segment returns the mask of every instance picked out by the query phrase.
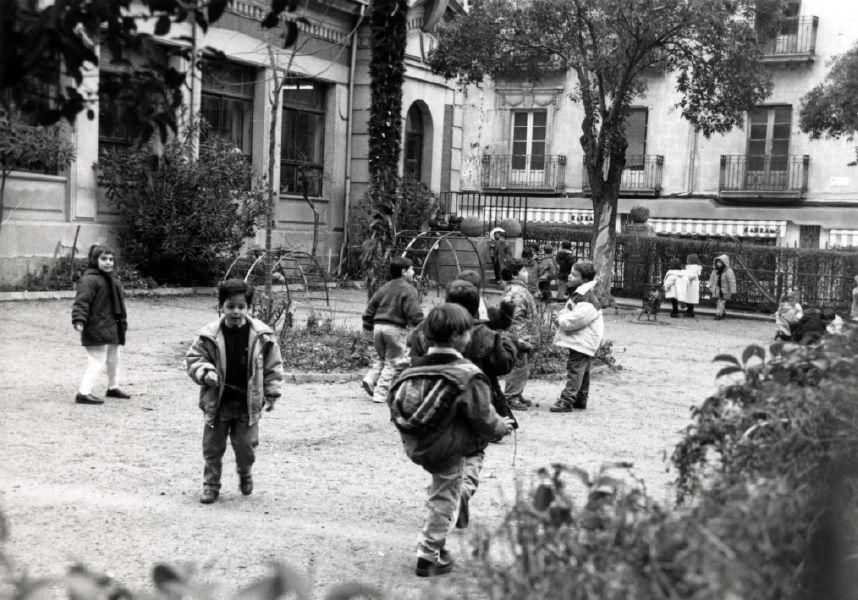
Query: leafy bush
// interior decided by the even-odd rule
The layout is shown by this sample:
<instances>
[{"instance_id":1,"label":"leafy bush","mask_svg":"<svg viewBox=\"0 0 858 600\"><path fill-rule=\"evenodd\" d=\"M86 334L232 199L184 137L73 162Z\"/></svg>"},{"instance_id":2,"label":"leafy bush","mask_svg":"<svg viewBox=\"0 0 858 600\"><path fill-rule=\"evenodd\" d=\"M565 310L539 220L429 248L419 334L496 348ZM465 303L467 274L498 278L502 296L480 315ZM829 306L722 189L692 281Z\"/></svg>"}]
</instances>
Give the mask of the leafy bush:
<instances>
[{"instance_id":1,"label":"leafy bush","mask_svg":"<svg viewBox=\"0 0 858 600\"><path fill-rule=\"evenodd\" d=\"M485 225L482 219L477 217L469 216L463 218L459 226L459 231L463 234L469 237L479 237L485 235Z\"/></svg>"},{"instance_id":2,"label":"leafy bush","mask_svg":"<svg viewBox=\"0 0 858 600\"><path fill-rule=\"evenodd\" d=\"M492 599L591 600L725 598L816 600L848 600L858 588L855 549L858 545L858 326L847 325L841 334L827 336L815 347L778 343L771 345L769 358L760 346L750 346L739 358L723 355L715 358L727 365L718 375L732 380L692 412L693 420L671 457L678 474L679 504L661 507L647 496L640 482L621 473L627 464L609 464L596 473L558 464L538 472L539 480L528 495L521 494L499 529L483 532L474 540L474 554L481 569L481 586ZM583 506L576 506L577 490L583 491Z\"/></svg>"},{"instance_id":3,"label":"leafy bush","mask_svg":"<svg viewBox=\"0 0 858 600\"><path fill-rule=\"evenodd\" d=\"M522 227L520 222L516 219L506 219L498 222L498 227L501 227L505 231L507 238L517 238L522 236Z\"/></svg>"},{"instance_id":4,"label":"leafy bush","mask_svg":"<svg viewBox=\"0 0 858 600\"><path fill-rule=\"evenodd\" d=\"M260 181L254 179L253 169L245 157L228 141L211 135L200 149L198 161L187 160L188 148L176 139L164 147L163 158L154 170L151 165L152 157L147 148L137 148L125 154L113 153L99 161L100 179L106 190L108 202L119 211L123 227L118 236L125 259L136 264L142 273L164 282L186 284L211 284L225 269L225 262L237 253L245 239L252 235L266 213L265 195Z\"/></svg>"},{"instance_id":5,"label":"leafy bush","mask_svg":"<svg viewBox=\"0 0 858 600\"><path fill-rule=\"evenodd\" d=\"M633 223L644 223L649 220L650 212L646 206L636 205L630 210L629 215L630 218Z\"/></svg>"},{"instance_id":6,"label":"leafy bush","mask_svg":"<svg viewBox=\"0 0 858 600\"><path fill-rule=\"evenodd\" d=\"M420 230L426 227L437 211L439 206L437 198L427 185L410 176L403 180L401 197L397 205L396 217L397 221L397 231L414 230Z\"/></svg>"},{"instance_id":7,"label":"leafy bush","mask_svg":"<svg viewBox=\"0 0 858 600\"><path fill-rule=\"evenodd\" d=\"M325 372L357 370L370 367L374 350L371 339L361 331L334 326L330 319L319 319L316 315L311 313L305 326L284 329L281 338L281 351L283 358L284 368Z\"/></svg>"}]
</instances>

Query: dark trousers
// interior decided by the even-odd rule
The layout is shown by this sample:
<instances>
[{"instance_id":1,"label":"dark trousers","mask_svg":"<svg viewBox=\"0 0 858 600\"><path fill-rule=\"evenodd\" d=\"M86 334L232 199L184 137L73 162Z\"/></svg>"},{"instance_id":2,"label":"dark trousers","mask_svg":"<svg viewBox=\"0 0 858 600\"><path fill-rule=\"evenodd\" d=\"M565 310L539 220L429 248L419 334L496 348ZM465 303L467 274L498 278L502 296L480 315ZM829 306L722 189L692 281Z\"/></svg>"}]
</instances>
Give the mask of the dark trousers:
<instances>
[{"instance_id":1,"label":"dark trousers","mask_svg":"<svg viewBox=\"0 0 858 600\"><path fill-rule=\"evenodd\" d=\"M570 348L567 360L567 374L566 385L560 396L560 401L564 403L580 406L585 406L589 396L591 357Z\"/></svg>"},{"instance_id":2,"label":"dark trousers","mask_svg":"<svg viewBox=\"0 0 858 600\"><path fill-rule=\"evenodd\" d=\"M670 298L672 309L671 314L674 315L678 315L679 313L678 301L677 298Z\"/></svg>"},{"instance_id":3,"label":"dark trousers","mask_svg":"<svg viewBox=\"0 0 858 600\"><path fill-rule=\"evenodd\" d=\"M235 455L237 472L240 476L250 473L255 459L255 449L258 445L258 423L248 426L248 416L245 414L240 417L232 418L224 418L218 417L212 426L205 425L203 437L203 455L205 460L204 475L204 487L219 490L222 471L222 460L229 438Z\"/></svg>"},{"instance_id":4,"label":"dark trousers","mask_svg":"<svg viewBox=\"0 0 858 600\"><path fill-rule=\"evenodd\" d=\"M690 316L694 316L694 309L695 305L687 303L686 306L686 314Z\"/></svg>"}]
</instances>

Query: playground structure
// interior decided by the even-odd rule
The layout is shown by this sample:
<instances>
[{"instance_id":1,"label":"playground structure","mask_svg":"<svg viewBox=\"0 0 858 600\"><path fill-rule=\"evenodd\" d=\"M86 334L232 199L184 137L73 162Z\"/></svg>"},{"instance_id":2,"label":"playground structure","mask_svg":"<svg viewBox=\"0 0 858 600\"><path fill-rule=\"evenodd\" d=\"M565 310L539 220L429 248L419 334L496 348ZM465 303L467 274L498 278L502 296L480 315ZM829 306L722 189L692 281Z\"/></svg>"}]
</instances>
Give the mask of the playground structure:
<instances>
[{"instance_id":1,"label":"playground structure","mask_svg":"<svg viewBox=\"0 0 858 600\"><path fill-rule=\"evenodd\" d=\"M485 282L484 266L478 248L471 239L457 231L424 231L407 230L396 233L394 245L394 254L410 259L414 263L415 283L421 301L433 287L439 297L444 287L459 276L463 270L471 270L479 272L482 286Z\"/></svg>"}]
</instances>

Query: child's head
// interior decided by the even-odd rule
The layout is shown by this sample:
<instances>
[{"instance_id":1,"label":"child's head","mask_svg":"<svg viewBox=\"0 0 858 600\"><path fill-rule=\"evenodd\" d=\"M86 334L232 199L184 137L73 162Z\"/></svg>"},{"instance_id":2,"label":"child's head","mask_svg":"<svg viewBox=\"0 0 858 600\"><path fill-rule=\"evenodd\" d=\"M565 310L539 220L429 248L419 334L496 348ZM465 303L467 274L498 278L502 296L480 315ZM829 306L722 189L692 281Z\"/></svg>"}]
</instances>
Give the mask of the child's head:
<instances>
[{"instance_id":1,"label":"child's head","mask_svg":"<svg viewBox=\"0 0 858 600\"><path fill-rule=\"evenodd\" d=\"M239 327L244 325L248 313L253 304L254 288L241 279L230 279L221 283L218 287L218 296L219 304L224 314L224 319L227 326L234 327Z\"/></svg>"},{"instance_id":2,"label":"child's head","mask_svg":"<svg viewBox=\"0 0 858 600\"><path fill-rule=\"evenodd\" d=\"M553 247L549 245L547 245L543 247L543 253L548 256L552 255L554 251Z\"/></svg>"},{"instance_id":3,"label":"child's head","mask_svg":"<svg viewBox=\"0 0 858 600\"><path fill-rule=\"evenodd\" d=\"M506 281L510 281L517 278L526 282L528 275L527 267L523 260L519 259L512 259L506 263L502 270L501 275L502 280Z\"/></svg>"},{"instance_id":4,"label":"child's head","mask_svg":"<svg viewBox=\"0 0 858 600\"><path fill-rule=\"evenodd\" d=\"M529 248L524 248L522 252L522 259L525 260L529 260L533 258L534 256L534 252L532 248L528 247Z\"/></svg>"},{"instance_id":5,"label":"child's head","mask_svg":"<svg viewBox=\"0 0 858 600\"><path fill-rule=\"evenodd\" d=\"M113 271L115 264L115 253L111 247L105 244L95 244L90 247L88 258L88 266L108 273Z\"/></svg>"},{"instance_id":6,"label":"child's head","mask_svg":"<svg viewBox=\"0 0 858 600\"><path fill-rule=\"evenodd\" d=\"M477 288L480 291L482 282L480 275L475 271L469 270L461 272L458 279L469 282Z\"/></svg>"},{"instance_id":7,"label":"child's head","mask_svg":"<svg viewBox=\"0 0 858 600\"><path fill-rule=\"evenodd\" d=\"M390 261L389 271L391 279L395 279L400 277L404 277L409 280L413 279L414 274L412 261L410 259L403 257L395 257Z\"/></svg>"},{"instance_id":8,"label":"child's head","mask_svg":"<svg viewBox=\"0 0 858 600\"><path fill-rule=\"evenodd\" d=\"M462 352L467 346L470 341L472 324L473 320L464 307L458 304L446 303L431 309L425 320L425 332L428 340L433 346L450 347Z\"/></svg>"},{"instance_id":9,"label":"child's head","mask_svg":"<svg viewBox=\"0 0 858 600\"><path fill-rule=\"evenodd\" d=\"M697 254L693 253L689 254L686 258L686 264L691 264L700 265L700 262Z\"/></svg>"},{"instance_id":10,"label":"child's head","mask_svg":"<svg viewBox=\"0 0 858 600\"><path fill-rule=\"evenodd\" d=\"M796 303L799 301L800 295L799 291L796 289L789 289L783 293L781 298L781 302Z\"/></svg>"},{"instance_id":11,"label":"child's head","mask_svg":"<svg viewBox=\"0 0 858 600\"><path fill-rule=\"evenodd\" d=\"M570 241L566 240L565 240L561 242L561 248L563 249L570 250L572 249L572 245Z\"/></svg>"},{"instance_id":12,"label":"child's head","mask_svg":"<svg viewBox=\"0 0 858 600\"><path fill-rule=\"evenodd\" d=\"M679 259L677 258L672 258L669 262L669 268L670 270L681 269L682 265Z\"/></svg>"},{"instance_id":13,"label":"child's head","mask_svg":"<svg viewBox=\"0 0 858 600\"><path fill-rule=\"evenodd\" d=\"M469 312L472 317L476 317L479 311L480 296L477 287L470 282L463 279L458 279L449 284L446 295L446 302L461 305Z\"/></svg>"},{"instance_id":14,"label":"child's head","mask_svg":"<svg viewBox=\"0 0 858 600\"><path fill-rule=\"evenodd\" d=\"M570 281L574 277L585 283L593 280L596 275L595 267L591 261L578 261L573 266L570 272Z\"/></svg>"}]
</instances>

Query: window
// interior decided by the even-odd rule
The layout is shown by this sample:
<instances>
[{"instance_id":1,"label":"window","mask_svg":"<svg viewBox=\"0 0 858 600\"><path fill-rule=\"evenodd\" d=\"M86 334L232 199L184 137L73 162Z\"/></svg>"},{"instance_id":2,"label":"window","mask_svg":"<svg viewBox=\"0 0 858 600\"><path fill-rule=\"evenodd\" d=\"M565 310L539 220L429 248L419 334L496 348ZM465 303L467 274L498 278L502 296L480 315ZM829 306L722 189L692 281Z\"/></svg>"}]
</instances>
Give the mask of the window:
<instances>
[{"instance_id":1,"label":"window","mask_svg":"<svg viewBox=\"0 0 858 600\"><path fill-rule=\"evenodd\" d=\"M99 157L115 153L125 153L136 141L140 133L137 118L128 118L131 108L128 104L129 100L118 88L122 76L118 73L106 71L101 71L99 75L99 99L98 122L99 127L98 148ZM116 93L107 93L111 88L116 89Z\"/></svg>"},{"instance_id":2,"label":"window","mask_svg":"<svg viewBox=\"0 0 858 600\"><path fill-rule=\"evenodd\" d=\"M512 151L512 170L541 171L545 169L545 159L547 124L547 111L513 112Z\"/></svg>"},{"instance_id":3,"label":"window","mask_svg":"<svg viewBox=\"0 0 858 600\"><path fill-rule=\"evenodd\" d=\"M208 125L208 129L204 129L200 142L205 143L206 138L213 135L230 141L250 160L252 148L253 94L257 73L256 69L235 64L210 61L204 61L202 71L202 88L200 113Z\"/></svg>"},{"instance_id":4,"label":"window","mask_svg":"<svg viewBox=\"0 0 858 600\"><path fill-rule=\"evenodd\" d=\"M283 119L281 135L281 164L280 185L281 193L304 193L303 184L306 180L308 194L312 196L321 196L324 164L324 137L325 91L323 86L307 81L287 83L283 91Z\"/></svg>"},{"instance_id":5,"label":"window","mask_svg":"<svg viewBox=\"0 0 858 600\"><path fill-rule=\"evenodd\" d=\"M27 73L19 83L14 86L2 89L2 106L17 114L20 120L27 125L38 125L39 116L43 111L57 109L56 100L59 93L59 76L60 72L57 66L52 67L42 64Z\"/></svg>"},{"instance_id":6,"label":"window","mask_svg":"<svg viewBox=\"0 0 858 600\"><path fill-rule=\"evenodd\" d=\"M631 170L643 170L645 164L648 110L649 109L645 108L631 108L630 113L626 120L626 137L627 141L626 158L626 169Z\"/></svg>"},{"instance_id":7,"label":"window","mask_svg":"<svg viewBox=\"0 0 858 600\"><path fill-rule=\"evenodd\" d=\"M747 143L747 171L787 171L789 161L789 147L791 127L791 106L775 106L773 107L757 107L752 110L749 116L749 133Z\"/></svg>"},{"instance_id":8,"label":"window","mask_svg":"<svg viewBox=\"0 0 858 600\"><path fill-rule=\"evenodd\" d=\"M424 132L423 119L419 110L416 106L412 106L407 113L405 132L405 148L404 167L405 175L412 177L417 181L421 181Z\"/></svg>"}]
</instances>

